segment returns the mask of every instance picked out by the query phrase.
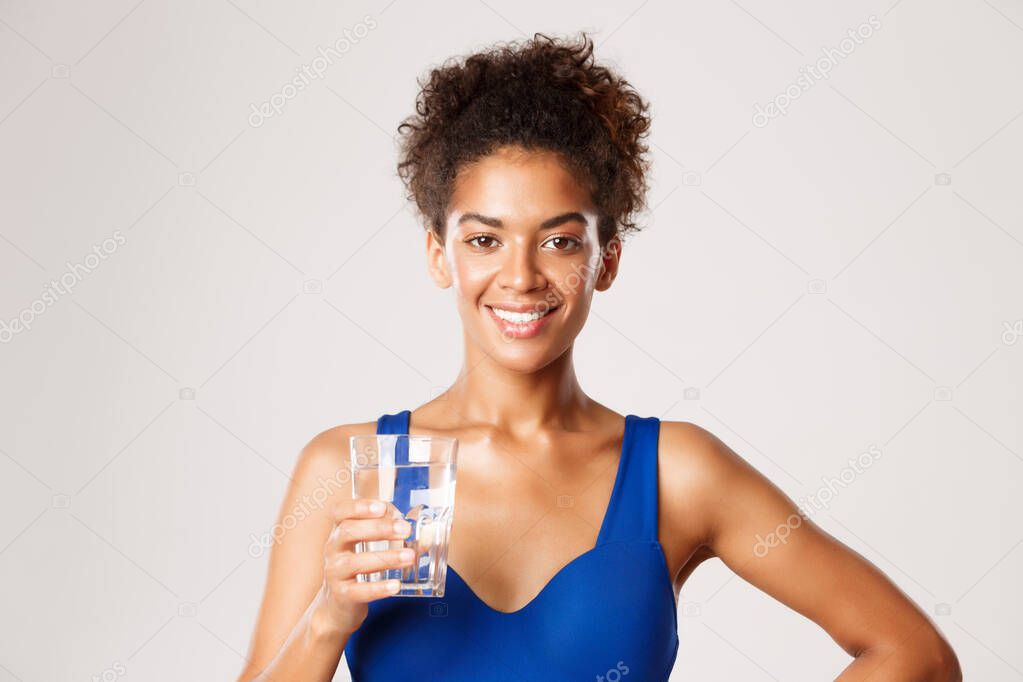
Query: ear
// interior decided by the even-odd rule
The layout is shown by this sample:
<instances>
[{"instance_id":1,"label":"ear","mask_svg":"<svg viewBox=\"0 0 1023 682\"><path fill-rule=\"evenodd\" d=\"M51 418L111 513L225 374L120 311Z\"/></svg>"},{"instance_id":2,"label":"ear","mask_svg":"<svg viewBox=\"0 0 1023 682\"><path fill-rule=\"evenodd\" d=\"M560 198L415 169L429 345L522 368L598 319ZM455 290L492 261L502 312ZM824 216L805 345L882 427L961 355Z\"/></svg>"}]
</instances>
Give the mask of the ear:
<instances>
[{"instance_id":1,"label":"ear","mask_svg":"<svg viewBox=\"0 0 1023 682\"><path fill-rule=\"evenodd\" d=\"M600 291L606 290L610 287L616 276L619 268L621 256L622 244L617 235L615 235L609 241L601 250L601 259L600 272L595 283L595 290Z\"/></svg>"},{"instance_id":2,"label":"ear","mask_svg":"<svg viewBox=\"0 0 1023 682\"><path fill-rule=\"evenodd\" d=\"M443 242L431 227L426 228L426 248L428 272L439 288L446 289L452 285L452 278L449 270Z\"/></svg>"}]
</instances>

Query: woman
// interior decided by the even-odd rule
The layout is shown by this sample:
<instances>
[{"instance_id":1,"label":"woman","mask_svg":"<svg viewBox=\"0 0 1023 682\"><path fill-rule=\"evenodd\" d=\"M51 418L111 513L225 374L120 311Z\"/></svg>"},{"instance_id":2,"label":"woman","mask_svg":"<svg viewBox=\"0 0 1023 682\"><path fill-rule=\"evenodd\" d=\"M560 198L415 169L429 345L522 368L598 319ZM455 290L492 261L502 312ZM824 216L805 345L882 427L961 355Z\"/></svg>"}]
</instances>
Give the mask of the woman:
<instances>
[{"instance_id":1,"label":"woman","mask_svg":"<svg viewBox=\"0 0 1023 682\"><path fill-rule=\"evenodd\" d=\"M399 172L425 220L428 272L440 288L453 287L463 327L464 366L453 386L427 404L364 423L339 426L316 436L301 453L283 509L290 509L328 479L346 472L348 436L379 432L453 436L459 439L458 491L444 599L391 597L387 582L356 582L355 574L409 564L397 551L353 554L356 541L405 538L410 529L340 489L332 507L313 514L287 533L274 549L249 664L239 680L331 680L344 651L354 680L524 680L605 679L666 680L677 654L676 605L680 588L698 564L715 555L744 579L821 625L854 659L839 680L961 680L956 655L924 614L874 566L799 515L795 504L716 437L695 424L619 414L584 394L575 376L571 354L595 292L609 289L617 275L624 234L637 229L632 216L642 208L647 184L647 105L624 79L593 61L589 37L571 43L538 35L523 44L503 45L432 71L417 100L416 113L399 127L403 142Z\"/></svg>"}]
</instances>

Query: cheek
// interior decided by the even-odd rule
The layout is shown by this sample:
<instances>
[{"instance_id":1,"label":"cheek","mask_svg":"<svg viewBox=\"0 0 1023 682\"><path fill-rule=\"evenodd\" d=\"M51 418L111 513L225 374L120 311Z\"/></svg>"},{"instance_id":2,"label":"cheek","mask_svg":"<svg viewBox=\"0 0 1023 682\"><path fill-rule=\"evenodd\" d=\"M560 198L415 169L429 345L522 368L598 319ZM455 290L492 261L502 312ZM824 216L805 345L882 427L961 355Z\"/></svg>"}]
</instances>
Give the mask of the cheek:
<instances>
[{"instance_id":1,"label":"cheek","mask_svg":"<svg viewBox=\"0 0 1023 682\"><path fill-rule=\"evenodd\" d=\"M600 258L591 256L567 261L557 269L556 287L563 298L570 298L591 295L595 289L595 284L600 272Z\"/></svg>"},{"instance_id":2,"label":"cheek","mask_svg":"<svg viewBox=\"0 0 1023 682\"><path fill-rule=\"evenodd\" d=\"M486 288L488 282L496 273L491 271L493 267L485 265L480 261L464 257L453 257L449 254L448 262L452 280L452 285L458 296L465 298L474 298Z\"/></svg>"}]
</instances>

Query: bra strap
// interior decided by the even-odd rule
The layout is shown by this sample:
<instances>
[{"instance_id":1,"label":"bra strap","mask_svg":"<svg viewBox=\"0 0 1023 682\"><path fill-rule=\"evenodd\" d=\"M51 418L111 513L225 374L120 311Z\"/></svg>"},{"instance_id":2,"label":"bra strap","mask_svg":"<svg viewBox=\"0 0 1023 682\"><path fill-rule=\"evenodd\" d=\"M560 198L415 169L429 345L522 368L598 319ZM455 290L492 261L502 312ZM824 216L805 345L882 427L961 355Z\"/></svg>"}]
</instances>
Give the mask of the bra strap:
<instances>
[{"instance_id":1,"label":"bra strap","mask_svg":"<svg viewBox=\"0 0 1023 682\"><path fill-rule=\"evenodd\" d=\"M613 492L598 544L622 541L658 541L658 444L660 421L657 417L644 417L632 416L631 432L626 434L627 441L623 445L621 468Z\"/></svg>"},{"instance_id":2,"label":"bra strap","mask_svg":"<svg viewBox=\"0 0 1023 682\"><path fill-rule=\"evenodd\" d=\"M412 496L415 491L429 488L429 469L421 468L406 472L395 480L389 481L379 481L380 485L387 487L393 486L393 503L401 509L406 510L413 508L411 502ZM393 414L385 414L380 416L377 421L377 434L396 435L409 434L410 410L406 410ZM409 439L395 439L394 448L395 459L407 462Z\"/></svg>"},{"instance_id":3,"label":"bra strap","mask_svg":"<svg viewBox=\"0 0 1023 682\"><path fill-rule=\"evenodd\" d=\"M406 410L393 414L385 414L379 417L377 421L377 434L407 434L410 420L410 410Z\"/></svg>"}]
</instances>

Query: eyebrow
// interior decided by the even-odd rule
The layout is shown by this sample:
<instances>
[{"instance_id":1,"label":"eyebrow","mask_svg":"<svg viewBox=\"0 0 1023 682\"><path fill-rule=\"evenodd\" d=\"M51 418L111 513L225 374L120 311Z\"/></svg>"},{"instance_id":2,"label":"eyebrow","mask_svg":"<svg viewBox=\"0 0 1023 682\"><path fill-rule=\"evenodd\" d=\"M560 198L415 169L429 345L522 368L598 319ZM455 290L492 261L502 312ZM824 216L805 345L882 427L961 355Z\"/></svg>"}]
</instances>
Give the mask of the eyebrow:
<instances>
[{"instance_id":1,"label":"eyebrow","mask_svg":"<svg viewBox=\"0 0 1023 682\"><path fill-rule=\"evenodd\" d=\"M584 216L579 212L568 212L546 220L539 225L539 230L545 230L554 228L568 222L575 221L585 225L587 222ZM469 221L476 221L495 228L504 228L505 226L500 219L483 215L475 212L466 212L460 216L456 224L460 225Z\"/></svg>"}]
</instances>

